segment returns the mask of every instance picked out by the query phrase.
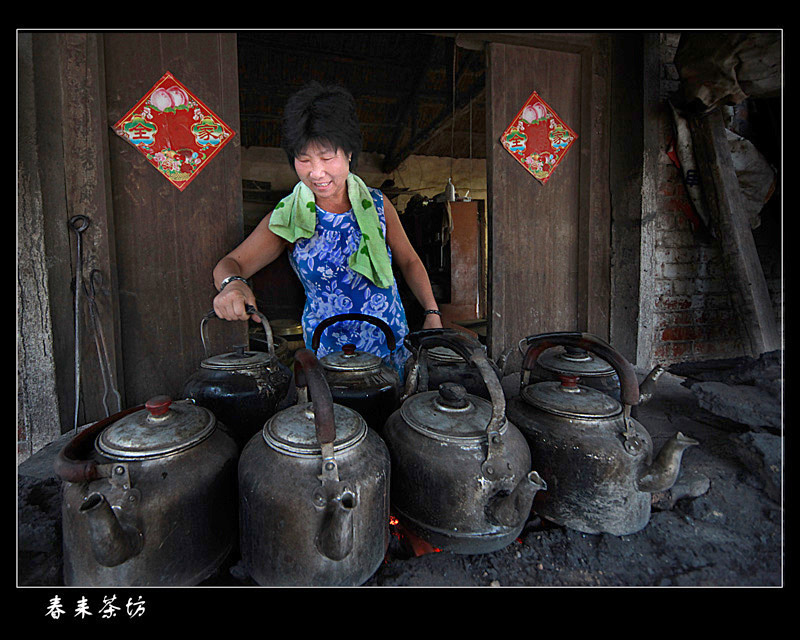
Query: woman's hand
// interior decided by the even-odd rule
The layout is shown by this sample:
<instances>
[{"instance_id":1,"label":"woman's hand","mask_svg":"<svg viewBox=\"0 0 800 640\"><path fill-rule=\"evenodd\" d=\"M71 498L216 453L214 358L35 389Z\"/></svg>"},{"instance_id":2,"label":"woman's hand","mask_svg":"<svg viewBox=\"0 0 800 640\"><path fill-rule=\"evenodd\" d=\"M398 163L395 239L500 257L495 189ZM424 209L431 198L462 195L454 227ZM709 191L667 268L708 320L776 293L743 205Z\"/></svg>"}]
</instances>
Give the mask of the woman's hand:
<instances>
[{"instance_id":1,"label":"woman's hand","mask_svg":"<svg viewBox=\"0 0 800 640\"><path fill-rule=\"evenodd\" d=\"M248 285L243 282L236 280L229 283L223 289L214 299L213 304L214 311L217 316L222 319L231 321L242 320L247 320L250 316L246 311L246 306L251 305L255 308L256 306L255 297ZM260 322L260 317L254 314L253 318Z\"/></svg>"},{"instance_id":2,"label":"woman's hand","mask_svg":"<svg viewBox=\"0 0 800 640\"><path fill-rule=\"evenodd\" d=\"M247 278L275 260L284 250L288 243L268 229L271 213L263 218L254 231L237 247L218 262L213 271L214 285L219 287L226 278L232 275ZM213 302L214 313L220 318L227 320L247 320L249 316L246 311L246 305L251 305L256 308L255 295L248 285L240 280L232 280L218 293ZM260 322L259 316L254 316L255 320Z\"/></svg>"}]
</instances>

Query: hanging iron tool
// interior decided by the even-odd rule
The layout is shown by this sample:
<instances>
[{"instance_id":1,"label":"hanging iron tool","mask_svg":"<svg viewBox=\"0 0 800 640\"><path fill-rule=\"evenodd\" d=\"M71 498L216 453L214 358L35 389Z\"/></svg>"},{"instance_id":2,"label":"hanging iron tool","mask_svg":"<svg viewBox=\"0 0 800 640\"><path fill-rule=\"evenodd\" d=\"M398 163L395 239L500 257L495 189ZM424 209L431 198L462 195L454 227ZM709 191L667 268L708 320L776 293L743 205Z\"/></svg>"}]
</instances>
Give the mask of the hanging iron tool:
<instances>
[{"instance_id":1,"label":"hanging iron tool","mask_svg":"<svg viewBox=\"0 0 800 640\"><path fill-rule=\"evenodd\" d=\"M83 215L77 215L70 218L69 223L70 228L76 233L76 262L74 296L74 320L75 342L75 396L74 419L74 432L77 433L80 392L80 298L82 279L82 250L81 243L82 233L88 228L90 221L88 217Z\"/></svg>"},{"instance_id":2,"label":"hanging iron tool","mask_svg":"<svg viewBox=\"0 0 800 640\"><path fill-rule=\"evenodd\" d=\"M101 373L103 379L104 393L102 400L105 411L105 416L109 417L112 413L117 413L122 410L121 397L114 384L105 338L99 316L96 300L96 292L102 285L103 279L102 272L98 269L93 269L90 273L88 287L84 284L95 341ZM112 394L116 400L113 407L109 409L107 398Z\"/></svg>"}]
</instances>

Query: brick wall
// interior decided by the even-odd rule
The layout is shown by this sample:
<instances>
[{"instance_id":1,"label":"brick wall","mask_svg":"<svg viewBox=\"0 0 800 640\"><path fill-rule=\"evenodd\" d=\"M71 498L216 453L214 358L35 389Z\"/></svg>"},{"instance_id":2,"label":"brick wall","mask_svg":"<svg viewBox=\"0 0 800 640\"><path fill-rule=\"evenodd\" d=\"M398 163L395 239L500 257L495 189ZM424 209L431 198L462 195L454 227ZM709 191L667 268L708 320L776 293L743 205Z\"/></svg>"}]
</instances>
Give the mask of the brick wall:
<instances>
[{"instance_id":1,"label":"brick wall","mask_svg":"<svg viewBox=\"0 0 800 640\"><path fill-rule=\"evenodd\" d=\"M654 290L653 360L666 364L687 361L740 356L744 354L738 318L732 306L724 273L721 253L694 214L679 171L667 155L673 131L669 110L665 108L661 112L660 136L662 145L658 164L656 209L658 213L654 243L655 259ZM663 64L659 95L664 102L678 87L678 74L672 61L680 38L680 33L662 33L660 37L660 53Z\"/></svg>"}]
</instances>

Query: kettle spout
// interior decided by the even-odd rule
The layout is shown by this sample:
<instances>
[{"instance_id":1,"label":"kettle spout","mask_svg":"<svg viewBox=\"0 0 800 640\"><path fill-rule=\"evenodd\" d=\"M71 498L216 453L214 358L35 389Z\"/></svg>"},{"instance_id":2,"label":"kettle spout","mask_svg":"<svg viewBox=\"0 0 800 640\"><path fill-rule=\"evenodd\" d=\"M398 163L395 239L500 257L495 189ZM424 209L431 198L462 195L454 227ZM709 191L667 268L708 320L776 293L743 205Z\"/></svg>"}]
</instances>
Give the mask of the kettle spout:
<instances>
[{"instance_id":1,"label":"kettle spout","mask_svg":"<svg viewBox=\"0 0 800 640\"><path fill-rule=\"evenodd\" d=\"M679 432L665 443L654 462L640 473L636 483L637 487L640 491L651 493L665 491L673 486L678 477L683 453L688 447L698 445L700 442Z\"/></svg>"},{"instance_id":2,"label":"kettle spout","mask_svg":"<svg viewBox=\"0 0 800 640\"><path fill-rule=\"evenodd\" d=\"M324 520L316 541L317 548L325 556L333 560L339 561L348 556L353 549L354 541L354 526L353 522L354 512L357 505L357 495L351 491L347 489L329 499Z\"/></svg>"},{"instance_id":3,"label":"kettle spout","mask_svg":"<svg viewBox=\"0 0 800 640\"><path fill-rule=\"evenodd\" d=\"M84 514L88 518L90 543L96 561L100 564L107 567L113 567L123 563L140 552L142 547L142 536L136 529L124 526L118 519L104 495L95 492L89 495L79 509L80 513Z\"/></svg>"},{"instance_id":4,"label":"kettle spout","mask_svg":"<svg viewBox=\"0 0 800 640\"><path fill-rule=\"evenodd\" d=\"M647 402L651 399L654 393L657 382L660 377L665 371L665 367L658 363L643 380L639 387L639 405L645 404Z\"/></svg>"},{"instance_id":5,"label":"kettle spout","mask_svg":"<svg viewBox=\"0 0 800 640\"><path fill-rule=\"evenodd\" d=\"M546 490L547 486L545 482L536 471L531 471L519 482L512 492L504 497L495 500L486 508L491 519L504 526L517 526L529 516L535 494L540 490Z\"/></svg>"}]
</instances>

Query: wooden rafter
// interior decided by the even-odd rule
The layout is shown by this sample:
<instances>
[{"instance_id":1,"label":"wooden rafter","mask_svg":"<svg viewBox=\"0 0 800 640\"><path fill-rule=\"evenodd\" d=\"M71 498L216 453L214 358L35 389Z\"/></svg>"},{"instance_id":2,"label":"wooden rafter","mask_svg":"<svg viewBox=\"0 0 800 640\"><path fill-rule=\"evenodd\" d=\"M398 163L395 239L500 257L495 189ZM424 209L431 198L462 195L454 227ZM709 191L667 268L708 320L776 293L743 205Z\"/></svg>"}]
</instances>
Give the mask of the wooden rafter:
<instances>
[{"instance_id":1,"label":"wooden rafter","mask_svg":"<svg viewBox=\"0 0 800 640\"><path fill-rule=\"evenodd\" d=\"M451 126L452 121L462 115L469 109L470 103L481 98L485 90L485 76L481 75L472 86L467 93L457 98L455 109L451 110L449 105L445 107L436 119L427 127L416 134L401 150L396 152L391 156L387 156L382 166L382 172L389 173L394 170L407 158L418 150L427 142Z\"/></svg>"},{"instance_id":2,"label":"wooden rafter","mask_svg":"<svg viewBox=\"0 0 800 640\"><path fill-rule=\"evenodd\" d=\"M429 39L425 47L421 50L417 60L416 68L411 78L410 85L407 90L405 98L399 106L394 118L395 128L391 139L384 151L384 157L391 157L401 137L407 122L416 122L412 115L416 112L420 91L425 77L428 72L434 47L434 39Z\"/></svg>"}]
</instances>

